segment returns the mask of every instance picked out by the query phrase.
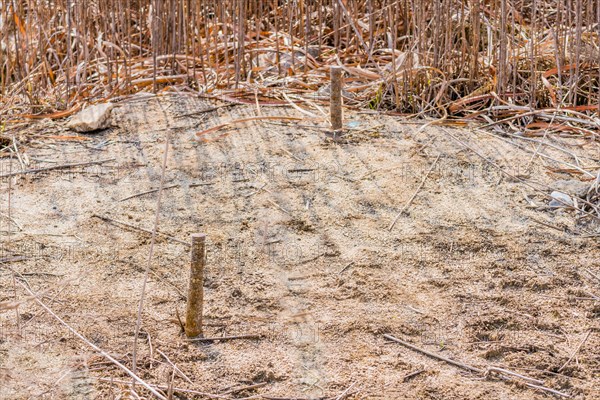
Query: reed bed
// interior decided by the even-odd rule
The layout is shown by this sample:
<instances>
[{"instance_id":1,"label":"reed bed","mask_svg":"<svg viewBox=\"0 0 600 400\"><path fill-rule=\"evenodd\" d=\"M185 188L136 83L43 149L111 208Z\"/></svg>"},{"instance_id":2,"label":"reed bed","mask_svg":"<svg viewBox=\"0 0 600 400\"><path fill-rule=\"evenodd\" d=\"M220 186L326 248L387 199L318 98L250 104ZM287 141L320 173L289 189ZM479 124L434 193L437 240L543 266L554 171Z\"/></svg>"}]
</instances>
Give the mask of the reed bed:
<instances>
[{"instance_id":1,"label":"reed bed","mask_svg":"<svg viewBox=\"0 0 600 400\"><path fill-rule=\"evenodd\" d=\"M85 104L121 98L137 92L192 92L238 102L284 103L298 100L307 107L327 99L329 66L342 65L346 74L345 104L350 107L445 119L478 120L513 126L530 134L551 129L562 134L592 136L598 130L600 103L600 5L596 0L322 0L145 0L0 0L0 107L4 121L67 116Z\"/></svg>"}]
</instances>

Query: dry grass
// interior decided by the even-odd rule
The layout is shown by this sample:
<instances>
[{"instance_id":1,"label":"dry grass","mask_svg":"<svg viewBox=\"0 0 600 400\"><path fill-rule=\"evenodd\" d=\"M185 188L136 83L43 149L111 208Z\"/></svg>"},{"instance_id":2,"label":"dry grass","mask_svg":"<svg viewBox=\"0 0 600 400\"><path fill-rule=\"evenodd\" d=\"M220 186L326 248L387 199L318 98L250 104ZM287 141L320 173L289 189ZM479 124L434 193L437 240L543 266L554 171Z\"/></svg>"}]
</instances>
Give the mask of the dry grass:
<instances>
[{"instance_id":1,"label":"dry grass","mask_svg":"<svg viewBox=\"0 0 600 400\"><path fill-rule=\"evenodd\" d=\"M84 104L146 91L186 90L248 102L286 101L316 102L327 97L328 66L343 64L347 78L346 105L359 108L391 111L404 114L442 118L490 118L495 121L516 116L511 122L533 133L548 128L568 134L591 135L598 127L599 90L600 70L600 7L597 1L579 0L490 0L326 0L252 1L128 0L56 0L1 0L0 105L4 118L18 119L40 115L63 117ZM556 114L558 108L562 117L576 120L545 119L544 112ZM532 110L549 109L531 114Z\"/></svg>"}]
</instances>

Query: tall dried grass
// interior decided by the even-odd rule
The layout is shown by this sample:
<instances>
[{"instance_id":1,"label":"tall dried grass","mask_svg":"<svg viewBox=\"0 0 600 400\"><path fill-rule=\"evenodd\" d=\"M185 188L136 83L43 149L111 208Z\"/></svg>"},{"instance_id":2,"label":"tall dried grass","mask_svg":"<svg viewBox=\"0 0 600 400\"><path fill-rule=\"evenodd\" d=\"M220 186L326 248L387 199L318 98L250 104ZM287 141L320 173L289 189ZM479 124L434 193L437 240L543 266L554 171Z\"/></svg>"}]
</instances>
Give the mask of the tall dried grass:
<instances>
[{"instance_id":1,"label":"tall dried grass","mask_svg":"<svg viewBox=\"0 0 600 400\"><path fill-rule=\"evenodd\" d=\"M74 110L81 104L143 91L188 90L245 101L282 99L282 93L319 99L327 82L329 65L344 65L347 77L346 105L420 115L501 118L534 109L569 109L590 115L599 111L600 51L600 6L597 0L251 0L0 0L0 105L4 117Z\"/></svg>"}]
</instances>

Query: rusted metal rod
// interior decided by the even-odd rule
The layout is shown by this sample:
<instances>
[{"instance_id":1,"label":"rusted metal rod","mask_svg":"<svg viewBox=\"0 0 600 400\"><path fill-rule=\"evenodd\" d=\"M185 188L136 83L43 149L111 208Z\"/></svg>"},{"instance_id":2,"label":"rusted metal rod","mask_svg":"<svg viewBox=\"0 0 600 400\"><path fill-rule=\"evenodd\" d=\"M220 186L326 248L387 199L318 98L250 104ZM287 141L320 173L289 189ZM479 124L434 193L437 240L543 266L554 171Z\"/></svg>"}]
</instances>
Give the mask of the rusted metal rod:
<instances>
[{"instance_id":1,"label":"rusted metal rod","mask_svg":"<svg viewBox=\"0 0 600 400\"><path fill-rule=\"evenodd\" d=\"M202 337L203 301L203 295L204 269L206 257L205 256L205 243L206 235L198 233L191 236L192 241L191 252L191 260L188 292L186 314L185 333L188 338Z\"/></svg>"},{"instance_id":2,"label":"rusted metal rod","mask_svg":"<svg viewBox=\"0 0 600 400\"><path fill-rule=\"evenodd\" d=\"M330 118L333 132L341 131L343 127L342 98L342 84L343 86L342 77L343 70L340 66L335 66L330 69L331 86L330 97Z\"/></svg>"}]
</instances>

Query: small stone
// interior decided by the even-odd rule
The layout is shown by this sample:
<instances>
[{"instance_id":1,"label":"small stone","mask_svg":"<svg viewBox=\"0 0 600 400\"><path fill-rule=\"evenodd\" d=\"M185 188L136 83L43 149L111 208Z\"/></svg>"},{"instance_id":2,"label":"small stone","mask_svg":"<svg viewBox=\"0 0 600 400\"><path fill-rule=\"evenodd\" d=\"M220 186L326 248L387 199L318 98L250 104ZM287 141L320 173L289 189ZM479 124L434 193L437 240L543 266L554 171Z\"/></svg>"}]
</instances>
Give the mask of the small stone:
<instances>
[{"instance_id":1,"label":"small stone","mask_svg":"<svg viewBox=\"0 0 600 400\"><path fill-rule=\"evenodd\" d=\"M571 206L575 203L573 203L573 199L568 195L564 193L556 191L555 191L551 193L551 197L554 199L550 201L549 206L552 207L557 208L562 207Z\"/></svg>"},{"instance_id":2,"label":"small stone","mask_svg":"<svg viewBox=\"0 0 600 400\"><path fill-rule=\"evenodd\" d=\"M85 108L73 116L67 124L67 128L74 130L74 131L83 133L87 132L91 132L104 129L110 126L110 122L111 111L114 106L112 103L104 103L95 105Z\"/></svg>"},{"instance_id":3,"label":"small stone","mask_svg":"<svg viewBox=\"0 0 600 400\"><path fill-rule=\"evenodd\" d=\"M585 198L586 195L590 186L590 182L584 182L574 179L569 180L558 180L554 182L553 187L557 191L570 194L578 197Z\"/></svg>"}]
</instances>

